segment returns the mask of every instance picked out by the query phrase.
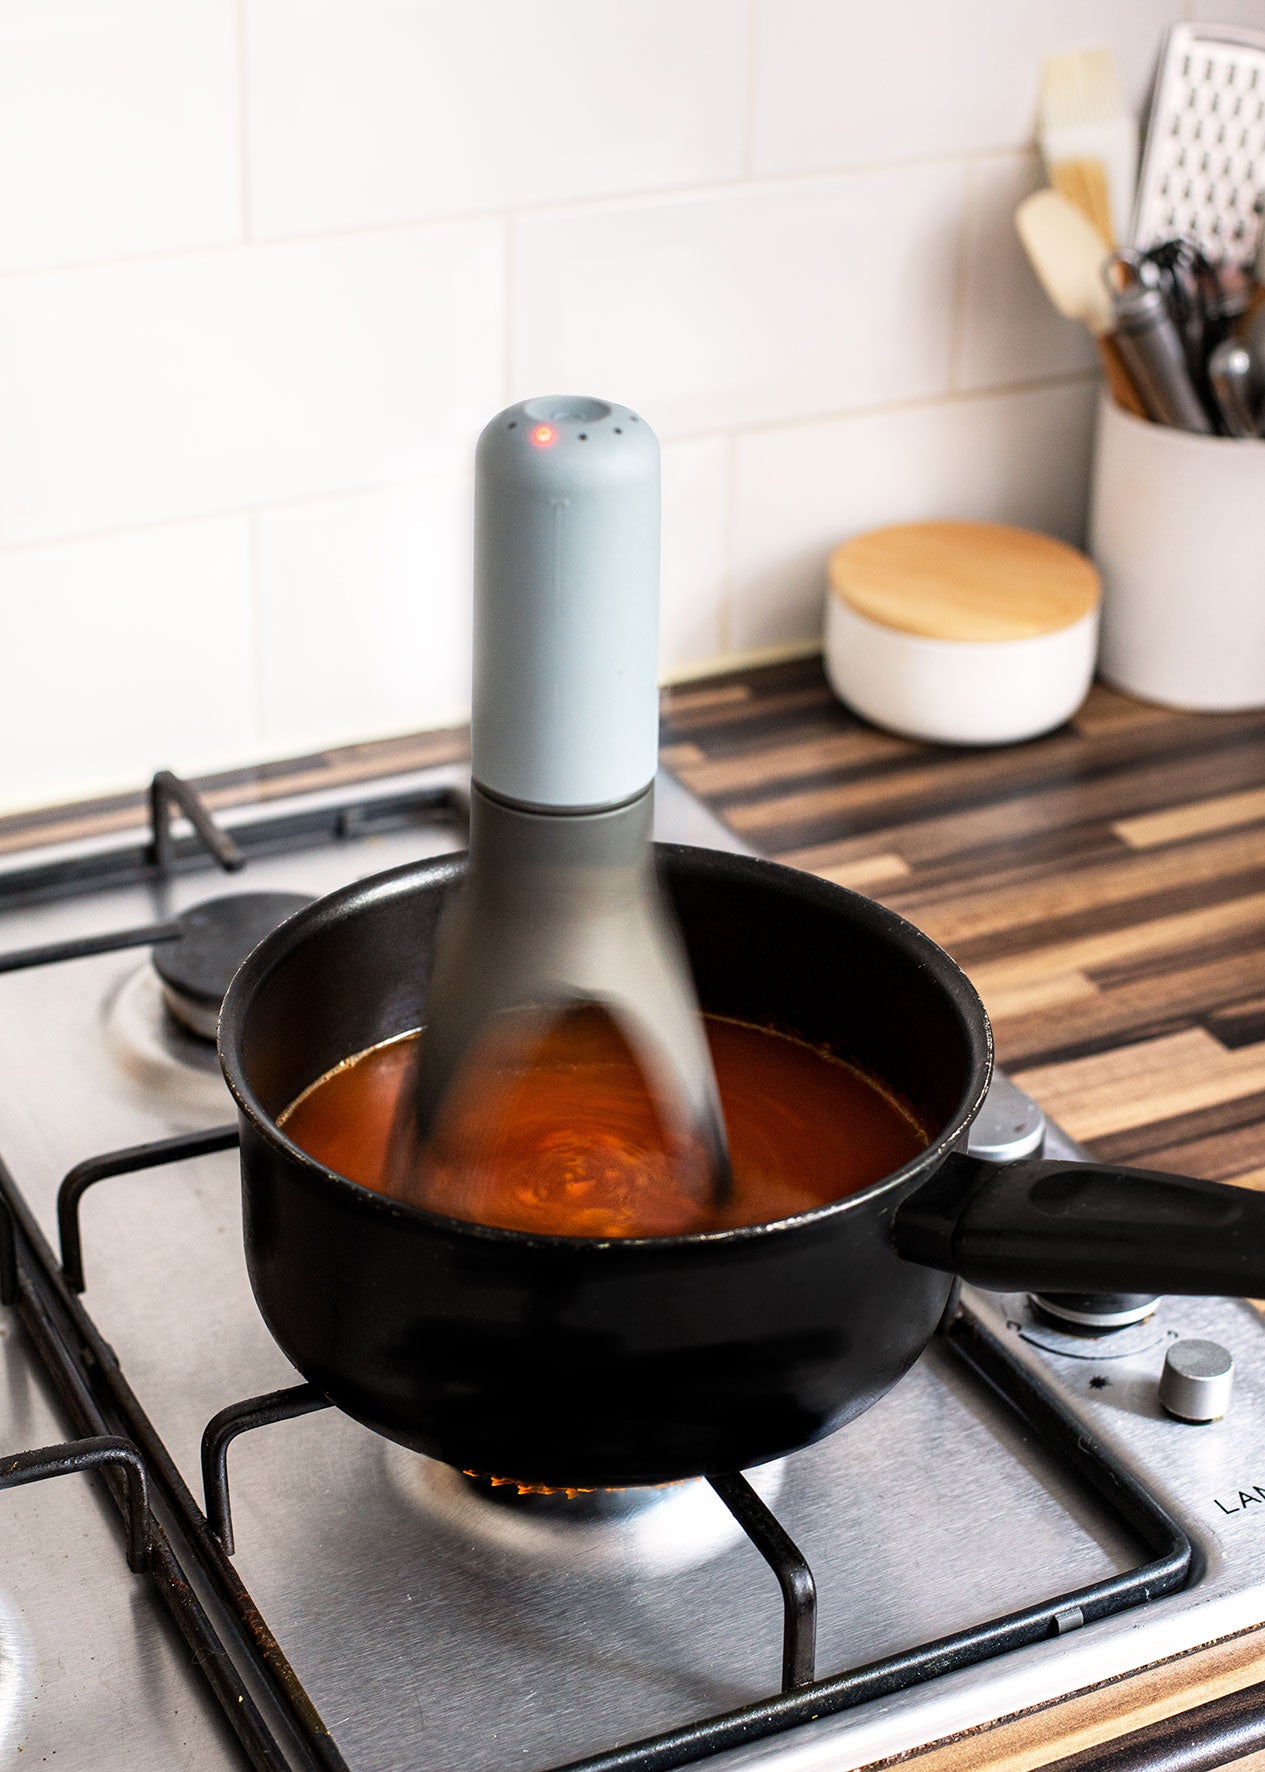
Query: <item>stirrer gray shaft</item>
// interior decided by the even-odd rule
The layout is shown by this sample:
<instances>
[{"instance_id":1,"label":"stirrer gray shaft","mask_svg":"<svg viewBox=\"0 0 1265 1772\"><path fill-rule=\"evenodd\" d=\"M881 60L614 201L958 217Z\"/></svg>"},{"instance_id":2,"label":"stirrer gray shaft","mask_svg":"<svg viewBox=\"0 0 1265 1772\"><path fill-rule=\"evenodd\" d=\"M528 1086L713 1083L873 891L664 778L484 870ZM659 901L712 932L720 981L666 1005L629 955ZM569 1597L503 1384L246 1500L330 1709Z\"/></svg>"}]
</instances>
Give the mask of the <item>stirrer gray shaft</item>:
<instances>
[{"instance_id":1,"label":"stirrer gray shaft","mask_svg":"<svg viewBox=\"0 0 1265 1772\"><path fill-rule=\"evenodd\" d=\"M417 1083L417 1116L420 1127L432 1127L448 1092L494 1021L516 1011L543 1010L546 1014L595 1003L608 1011L642 1070L670 1135L700 1144L708 1171L727 1179L727 1147L707 1043L681 940L656 881L652 860L653 789L621 808L562 817L509 807L476 788L472 792L470 870L446 922L431 982L428 1019Z\"/></svg>"}]
</instances>

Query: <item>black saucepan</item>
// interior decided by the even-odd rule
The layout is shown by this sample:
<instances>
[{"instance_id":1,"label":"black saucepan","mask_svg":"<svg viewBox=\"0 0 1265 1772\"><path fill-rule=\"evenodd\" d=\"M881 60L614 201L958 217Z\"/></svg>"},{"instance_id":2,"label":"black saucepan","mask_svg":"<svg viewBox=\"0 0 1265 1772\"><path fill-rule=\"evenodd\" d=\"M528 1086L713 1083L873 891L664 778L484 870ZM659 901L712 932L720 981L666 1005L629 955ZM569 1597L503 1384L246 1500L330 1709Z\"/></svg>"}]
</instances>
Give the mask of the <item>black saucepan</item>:
<instances>
[{"instance_id":1,"label":"black saucepan","mask_svg":"<svg viewBox=\"0 0 1265 1772\"><path fill-rule=\"evenodd\" d=\"M392 1202L321 1167L278 1131L276 1117L309 1084L344 1057L425 1022L426 966L440 913L464 870L460 857L425 862L360 882L303 910L264 940L235 976L220 1021L221 1062L240 1110L245 1246L254 1293L269 1328L294 1365L334 1403L377 1432L458 1467L547 1485L627 1485L747 1468L818 1439L868 1408L913 1364L943 1316L955 1273L986 1287L1063 1291L1265 1294L1265 1199L1240 1189L1144 1172L1034 1160L1000 1169L962 1154L991 1075L991 1029L974 987L941 949L895 914L844 889L758 859L666 847L658 855L707 1010L793 1031L848 1056L899 1090L940 1130L922 1155L871 1188L791 1220L707 1235L608 1241L537 1236L461 1223Z\"/></svg>"}]
</instances>

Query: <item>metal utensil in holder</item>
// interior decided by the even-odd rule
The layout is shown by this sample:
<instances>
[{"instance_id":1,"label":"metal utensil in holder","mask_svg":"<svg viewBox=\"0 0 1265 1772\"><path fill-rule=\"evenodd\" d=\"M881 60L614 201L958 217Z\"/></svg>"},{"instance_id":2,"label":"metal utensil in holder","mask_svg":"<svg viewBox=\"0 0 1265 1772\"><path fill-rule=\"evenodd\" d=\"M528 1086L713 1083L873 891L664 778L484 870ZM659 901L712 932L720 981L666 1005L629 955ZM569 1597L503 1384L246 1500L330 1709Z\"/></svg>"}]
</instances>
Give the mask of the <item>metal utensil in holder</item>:
<instances>
[{"instance_id":1,"label":"metal utensil in holder","mask_svg":"<svg viewBox=\"0 0 1265 1772\"><path fill-rule=\"evenodd\" d=\"M1252 356L1247 346L1235 339L1225 339L1216 347L1209 358L1208 371L1211 388L1226 435L1237 438L1254 438L1260 436L1252 394Z\"/></svg>"},{"instance_id":2,"label":"metal utensil in holder","mask_svg":"<svg viewBox=\"0 0 1265 1772\"><path fill-rule=\"evenodd\" d=\"M1122 284L1108 280L1112 295L1116 343L1133 385L1150 421L1197 433L1212 434L1213 425L1192 379L1184 342L1161 287L1143 278L1123 255L1117 254L1108 263L1109 279L1124 270L1128 278Z\"/></svg>"}]
</instances>

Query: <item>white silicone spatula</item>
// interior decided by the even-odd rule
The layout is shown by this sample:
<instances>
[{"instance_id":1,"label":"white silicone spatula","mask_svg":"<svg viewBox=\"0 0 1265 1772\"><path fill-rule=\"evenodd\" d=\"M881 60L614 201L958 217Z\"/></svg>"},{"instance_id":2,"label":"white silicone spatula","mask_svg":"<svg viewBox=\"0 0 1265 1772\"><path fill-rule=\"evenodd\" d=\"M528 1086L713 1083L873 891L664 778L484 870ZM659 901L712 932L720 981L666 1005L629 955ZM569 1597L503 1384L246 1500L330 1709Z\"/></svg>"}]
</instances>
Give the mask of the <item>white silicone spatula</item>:
<instances>
[{"instance_id":1,"label":"white silicone spatula","mask_svg":"<svg viewBox=\"0 0 1265 1772\"><path fill-rule=\"evenodd\" d=\"M1079 208L1055 190L1043 189L1026 198L1016 209L1015 225L1034 270L1055 308L1066 317L1084 323L1096 338L1113 330L1112 301L1101 273L1109 252L1101 236Z\"/></svg>"},{"instance_id":2,"label":"white silicone spatula","mask_svg":"<svg viewBox=\"0 0 1265 1772\"><path fill-rule=\"evenodd\" d=\"M1136 416L1147 416L1112 335L1114 323L1112 299L1102 271L1110 254L1101 236L1081 210L1059 192L1044 188L1025 199L1016 209L1015 226L1037 278L1057 311L1067 318L1083 323L1096 339L1108 387L1117 403Z\"/></svg>"}]
</instances>

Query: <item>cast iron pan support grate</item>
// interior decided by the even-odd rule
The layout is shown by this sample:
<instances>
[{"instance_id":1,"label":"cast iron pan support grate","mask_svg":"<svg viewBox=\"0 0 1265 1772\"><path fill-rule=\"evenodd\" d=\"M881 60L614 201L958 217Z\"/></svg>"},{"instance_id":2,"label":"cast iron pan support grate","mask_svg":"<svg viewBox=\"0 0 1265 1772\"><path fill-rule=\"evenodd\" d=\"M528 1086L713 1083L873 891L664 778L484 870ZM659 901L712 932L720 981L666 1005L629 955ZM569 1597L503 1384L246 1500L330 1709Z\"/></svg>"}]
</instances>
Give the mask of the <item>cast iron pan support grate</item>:
<instances>
[{"instance_id":1,"label":"cast iron pan support grate","mask_svg":"<svg viewBox=\"0 0 1265 1772\"><path fill-rule=\"evenodd\" d=\"M168 769L159 769L149 788L149 839L144 852L150 873L167 880L174 868L177 845L172 827L172 806L177 806L193 827L196 847L202 847L229 875L246 866L246 859L228 832L221 830L196 790ZM161 941L178 941L184 932L181 923L166 921L162 923L140 923L131 929L114 929L103 936L79 936L70 941L51 941L38 948L14 948L11 953L0 953L0 973L22 973L33 966L53 966L62 960L84 960L94 953L117 953L122 948L154 948ZM61 871L54 867L47 871L54 880Z\"/></svg>"},{"instance_id":2,"label":"cast iron pan support grate","mask_svg":"<svg viewBox=\"0 0 1265 1772\"><path fill-rule=\"evenodd\" d=\"M59 1187L56 1206L62 1271L66 1284L77 1294L85 1290L79 1208L87 1188L105 1179L135 1173L235 1147L239 1136L235 1125L227 1125L120 1150L83 1161L68 1172Z\"/></svg>"},{"instance_id":3,"label":"cast iron pan support grate","mask_svg":"<svg viewBox=\"0 0 1265 1772\"><path fill-rule=\"evenodd\" d=\"M0 1489L84 1469L105 1472L109 1492L121 1510L127 1536L130 1566L146 1571L252 1766L259 1772L350 1772L342 1756L226 1558L219 1570L198 1537L214 1543L171 1458L126 1382L110 1348L65 1281L53 1253L6 1166L0 1160L0 1227L6 1227L12 1252L11 1302L55 1386L77 1440L0 1460ZM208 1579L218 1601L234 1611L240 1626L231 1652L222 1625L212 1619L187 1570L194 1566ZM256 1696L265 1691L273 1708L266 1717ZM125 1489L108 1474L123 1466ZM4 1228L0 1228L0 1276L3 1272ZM256 1683L245 1682L241 1667L250 1667Z\"/></svg>"},{"instance_id":4,"label":"cast iron pan support grate","mask_svg":"<svg viewBox=\"0 0 1265 1772\"><path fill-rule=\"evenodd\" d=\"M816 1624L817 1606L815 1581L810 1568L797 1546L743 1475L736 1473L709 1478L709 1483L773 1571L782 1593L784 1613L782 1675L782 1692L787 1693L812 1684L815 1676Z\"/></svg>"},{"instance_id":5,"label":"cast iron pan support grate","mask_svg":"<svg viewBox=\"0 0 1265 1772\"><path fill-rule=\"evenodd\" d=\"M784 1614L782 1688L785 1693L812 1683L814 1677L816 1622L816 1587L809 1565L788 1534L741 1474L710 1477L710 1484L774 1572L783 1595ZM331 1407L327 1398L308 1383L228 1405L212 1418L201 1437L201 1458L207 1522L230 1556L235 1549L227 1466L228 1446L239 1434Z\"/></svg>"},{"instance_id":6,"label":"cast iron pan support grate","mask_svg":"<svg viewBox=\"0 0 1265 1772\"><path fill-rule=\"evenodd\" d=\"M184 813L195 833L195 843L203 848L224 871L235 872L244 867L247 859L231 836L219 829L208 807L191 785L167 770L156 773L149 789L150 839L145 851L151 871L161 879L170 877L178 848L171 824L173 807ZM181 938L184 930L180 922L169 920L0 954L0 974L138 947L146 947Z\"/></svg>"},{"instance_id":7,"label":"cast iron pan support grate","mask_svg":"<svg viewBox=\"0 0 1265 1772\"><path fill-rule=\"evenodd\" d=\"M228 1446L239 1434L274 1423L297 1418L332 1406L313 1385L305 1384L248 1399L220 1410L207 1425L201 1440L201 1462L205 1500L205 1513L210 1529L220 1541L226 1553L231 1556L235 1550L227 1467Z\"/></svg>"},{"instance_id":8,"label":"cast iron pan support grate","mask_svg":"<svg viewBox=\"0 0 1265 1772\"><path fill-rule=\"evenodd\" d=\"M1192 1547L1178 1524L966 1308L947 1318L940 1333L945 1343L1044 1444L1060 1462L1093 1489L1151 1553L1150 1561L1134 1569L883 1660L821 1679L811 1678L812 1621L811 1574L793 1543L752 1491L758 1516L743 1494L745 1478L719 1477L712 1483L777 1575L784 1597L784 1689L776 1696L556 1768L553 1772L670 1772L805 1722L840 1712L1160 1597L1184 1585L1191 1571ZM228 1532L222 1541L198 1506L67 1282L72 1272L83 1282L77 1211L84 1189L98 1180L232 1147L236 1129L223 1127L95 1158L68 1173L58 1205L69 1273L58 1271L45 1244L49 1270L102 1363L98 1380L116 1400L164 1496L175 1504L193 1555L245 1627L260 1672L268 1676L307 1752L300 1764L330 1772L348 1772L346 1764L226 1555L231 1533L226 1461L227 1444L241 1431L318 1410L325 1400L308 1385L227 1407L212 1420L204 1437L204 1460L209 1460L208 1510ZM24 1237L42 1239L7 1172L0 1165L0 1191ZM254 1764L272 1769L288 1762L265 1757L250 1743ZM230 1705L213 1677L220 1704Z\"/></svg>"},{"instance_id":9,"label":"cast iron pan support grate","mask_svg":"<svg viewBox=\"0 0 1265 1772\"><path fill-rule=\"evenodd\" d=\"M152 862L163 877L171 874L175 850L172 828L173 807L184 814L205 849L224 871L237 872L245 866L246 858L233 838L218 827L210 810L195 788L171 771L161 770L154 775L149 792Z\"/></svg>"},{"instance_id":10,"label":"cast iron pan support grate","mask_svg":"<svg viewBox=\"0 0 1265 1772\"><path fill-rule=\"evenodd\" d=\"M13 1217L6 1202L0 1199L0 1306L12 1306L17 1300L18 1291L16 1237Z\"/></svg>"},{"instance_id":11,"label":"cast iron pan support grate","mask_svg":"<svg viewBox=\"0 0 1265 1772\"><path fill-rule=\"evenodd\" d=\"M422 822L433 828L436 819L452 825L454 850L464 845L469 813L468 792L459 770L437 766L426 780L386 794L356 793L300 809L280 809L236 823L232 837L219 826L195 787L166 771L158 773L148 792L149 818L143 833L131 832L118 844L6 867L0 880L0 907L71 896L99 887L163 882L180 872L204 869L207 854L225 871L236 872L251 856L312 847ZM172 926L158 923L153 934L141 930L80 939L0 957L0 972L175 938L161 933ZM172 805L186 816L192 832L177 834L172 823Z\"/></svg>"},{"instance_id":12,"label":"cast iron pan support grate","mask_svg":"<svg viewBox=\"0 0 1265 1772\"><path fill-rule=\"evenodd\" d=\"M133 1573L146 1573L151 1563L152 1526L144 1464L135 1446L122 1437L97 1435L0 1458L0 1491L63 1475L112 1468L121 1471L125 1482L126 1553L128 1566Z\"/></svg>"}]
</instances>

